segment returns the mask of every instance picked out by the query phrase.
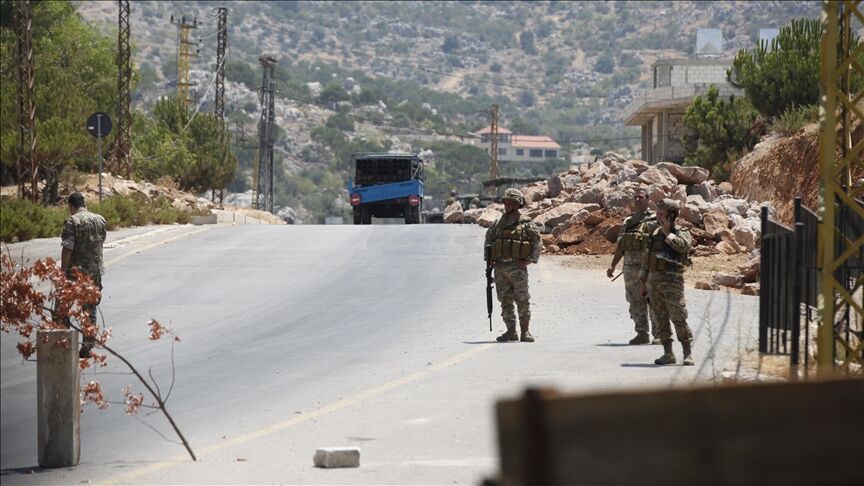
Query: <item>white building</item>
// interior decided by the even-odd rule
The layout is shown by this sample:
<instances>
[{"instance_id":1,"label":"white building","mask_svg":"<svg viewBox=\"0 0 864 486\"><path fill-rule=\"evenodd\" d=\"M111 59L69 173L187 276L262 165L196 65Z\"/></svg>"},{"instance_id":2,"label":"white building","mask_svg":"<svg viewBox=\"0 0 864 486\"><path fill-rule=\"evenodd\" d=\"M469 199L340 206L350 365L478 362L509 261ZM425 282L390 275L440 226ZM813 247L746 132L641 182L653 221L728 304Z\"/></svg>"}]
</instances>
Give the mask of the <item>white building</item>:
<instances>
[{"instance_id":1,"label":"white building","mask_svg":"<svg viewBox=\"0 0 864 486\"><path fill-rule=\"evenodd\" d=\"M535 136L514 134L508 129L499 126L498 133L498 162L541 162L547 159L556 159L560 157L561 146L548 136ZM491 144L491 130L488 126L474 133L479 139L477 145L483 148L488 155Z\"/></svg>"}]
</instances>

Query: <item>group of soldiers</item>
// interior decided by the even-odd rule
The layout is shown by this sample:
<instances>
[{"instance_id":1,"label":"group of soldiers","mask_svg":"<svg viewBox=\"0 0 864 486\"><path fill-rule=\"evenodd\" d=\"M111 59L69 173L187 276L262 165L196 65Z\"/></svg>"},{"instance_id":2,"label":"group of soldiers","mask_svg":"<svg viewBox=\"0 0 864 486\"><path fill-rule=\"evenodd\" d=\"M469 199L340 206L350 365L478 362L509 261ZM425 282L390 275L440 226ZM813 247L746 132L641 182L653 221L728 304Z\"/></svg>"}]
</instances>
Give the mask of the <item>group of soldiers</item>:
<instances>
[{"instance_id":1,"label":"group of soldiers","mask_svg":"<svg viewBox=\"0 0 864 486\"><path fill-rule=\"evenodd\" d=\"M655 364L665 365L677 363L673 349L672 324L683 349L683 365L693 365L691 346L693 335L688 325L684 288L683 273L689 262L687 255L692 243L688 230L674 226L680 209L679 201L667 199L658 202L656 214L649 210L650 201L645 190L640 188L635 191L631 202L632 214L624 220L617 242L613 259L607 271L607 277L613 278L616 266L622 259L626 298L630 314L635 324L636 335L628 344L663 344L664 354L655 360ZM533 343L535 339L529 330L530 309L527 266L538 261L541 248L540 232L531 219L519 212L525 203L524 197L519 189L511 188L505 191L503 198L505 212L487 231L485 241L487 266L493 267L497 296L502 308L502 317L507 328L506 332L497 338L498 342L522 341ZM517 314L521 333L516 332Z\"/></svg>"}]
</instances>

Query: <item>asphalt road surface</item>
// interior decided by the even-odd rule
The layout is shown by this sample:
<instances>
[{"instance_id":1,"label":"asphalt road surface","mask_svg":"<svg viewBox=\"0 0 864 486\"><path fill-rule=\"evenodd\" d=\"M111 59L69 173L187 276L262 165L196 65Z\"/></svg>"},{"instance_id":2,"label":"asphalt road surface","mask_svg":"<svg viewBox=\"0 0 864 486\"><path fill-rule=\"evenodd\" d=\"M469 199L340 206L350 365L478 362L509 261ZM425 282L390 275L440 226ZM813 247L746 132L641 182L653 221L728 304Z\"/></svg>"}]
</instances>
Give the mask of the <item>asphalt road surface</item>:
<instances>
[{"instance_id":1,"label":"asphalt road surface","mask_svg":"<svg viewBox=\"0 0 864 486\"><path fill-rule=\"evenodd\" d=\"M76 484L101 483L476 484L498 468L493 407L496 399L520 395L528 385L553 386L566 392L677 386L717 381L722 367L746 347L754 347L758 309L756 298L687 289L691 326L695 334L696 367L656 367L652 361L662 353L659 345L626 346L633 334L621 279L610 283L600 271L566 269L556 257L545 257L530 269L534 343L493 343L504 327L495 302L494 333L488 332L482 254L483 228L464 225L281 226L236 226L160 227L112 232L104 255L108 264L101 312L114 333L110 344L143 370L150 369L165 391L171 381L171 346L168 340L149 342L147 323L151 317L173 327L182 340L174 348L175 385L167 406L201 460L192 463L161 415L127 416L120 402L103 411L89 405L82 414L81 463L76 468L41 470L37 467L35 362L23 362L14 350L15 337L2 335L2 484ZM361 468L326 470L313 468L312 455L319 446L360 446ZM111 400L120 401L125 384L142 389L115 358L109 367L87 372L82 380L99 379ZM9 246L18 257L60 256L58 238Z\"/></svg>"}]
</instances>

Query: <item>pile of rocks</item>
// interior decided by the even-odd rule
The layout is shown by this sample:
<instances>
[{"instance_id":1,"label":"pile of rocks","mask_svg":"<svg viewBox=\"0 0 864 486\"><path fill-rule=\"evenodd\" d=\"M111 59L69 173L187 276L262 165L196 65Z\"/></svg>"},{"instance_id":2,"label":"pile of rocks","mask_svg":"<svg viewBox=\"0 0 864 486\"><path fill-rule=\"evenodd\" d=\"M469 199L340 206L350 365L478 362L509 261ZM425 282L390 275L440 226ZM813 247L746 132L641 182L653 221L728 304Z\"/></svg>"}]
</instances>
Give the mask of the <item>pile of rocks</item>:
<instances>
[{"instance_id":1,"label":"pile of rocks","mask_svg":"<svg viewBox=\"0 0 864 486\"><path fill-rule=\"evenodd\" d=\"M108 173L102 173L102 189L103 197L108 197L115 194L125 195L138 194L150 200L164 197L170 200L173 206L179 209L203 211L213 209L214 205L209 199L197 196L172 187L173 183L162 185L141 181L127 180L120 176ZM64 188L67 193L76 190L81 192L88 201L99 201L99 179L98 174L87 174L72 187Z\"/></svg>"},{"instance_id":2,"label":"pile of rocks","mask_svg":"<svg viewBox=\"0 0 864 486\"><path fill-rule=\"evenodd\" d=\"M636 189L641 187L646 189L652 207L663 198L673 198L683 205L677 224L689 229L694 241L691 256L702 256L753 252L758 246L761 235L760 203L735 197L731 183L718 183L708 179L708 170L698 167L686 167L670 162L662 162L652 166L641 160L628 160L619 154L608 152L594 162L573 167L567 172L552 175L547 181L533 183L521 188L526 200L524 211L538 226L543 234L544 252L554 254L604 254L612 252L624 218L630 213L629 204ZM451 223L476 223L488 228L498 217L504 208L498 204L486 208L463 211L457 203L445 210L445 221ZM749 282L742 277L740 286L738 280L728 280L738 288Z\"/></svg>"}]
</instances>

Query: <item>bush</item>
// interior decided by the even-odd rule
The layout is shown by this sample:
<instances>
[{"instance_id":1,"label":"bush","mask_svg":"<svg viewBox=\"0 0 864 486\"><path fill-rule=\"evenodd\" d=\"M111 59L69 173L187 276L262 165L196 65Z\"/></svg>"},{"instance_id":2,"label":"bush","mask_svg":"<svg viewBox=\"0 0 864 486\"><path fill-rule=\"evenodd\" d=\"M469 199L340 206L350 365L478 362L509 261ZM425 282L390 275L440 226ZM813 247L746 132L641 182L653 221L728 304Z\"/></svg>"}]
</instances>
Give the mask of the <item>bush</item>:
<instances>
[{"instance_id":1,"label":"bush","mask_svg":"<svg viewBox=\"0 0 864 486\"><path fill-rule=\"evenodd\" d=\"M0 241L7 242L29 240L35 238L42 238L59 236L62 230L64 222L69 213L65 208L52 206L45 206L33 203L28 200L11 199L2 201L2 211L0 211Z\"/></svg>"},{"instance_id":2,"label":"bush","mask_svg":"<svg viewBox=\"0 0 864 486\"><path fill-rule=\"evenodd\" d=\"M169 199L162 197L151 200L140 194L132 194L130 195L116 195L106 198L100 203L93 204L90 210L103 216L107 221L109 231L120 227L139 226L150 224L184 224L189 222L190 216L198 212L175 208Z\"/></svg>"},{"instance_id":3,"label":"bush","mask_svg":"<svg viewBox=\"0 0 864 486\"><path fill-rule=\"evenodd\" d=\"M794 106L788 109L775 119L771 126L771 130L775 133L781 136L789 136L796 133L807 124L813 123L818 121L818 105L806 105L804 106Z\"/></svg>"}]
</instances>

